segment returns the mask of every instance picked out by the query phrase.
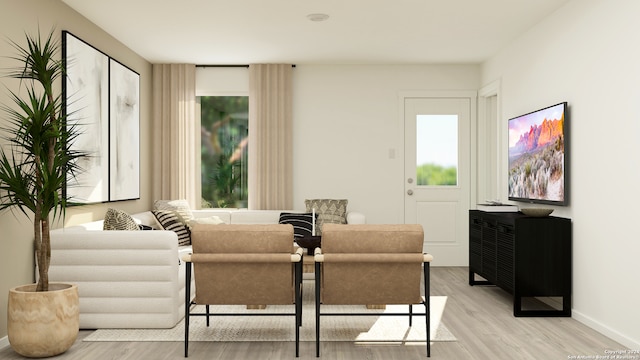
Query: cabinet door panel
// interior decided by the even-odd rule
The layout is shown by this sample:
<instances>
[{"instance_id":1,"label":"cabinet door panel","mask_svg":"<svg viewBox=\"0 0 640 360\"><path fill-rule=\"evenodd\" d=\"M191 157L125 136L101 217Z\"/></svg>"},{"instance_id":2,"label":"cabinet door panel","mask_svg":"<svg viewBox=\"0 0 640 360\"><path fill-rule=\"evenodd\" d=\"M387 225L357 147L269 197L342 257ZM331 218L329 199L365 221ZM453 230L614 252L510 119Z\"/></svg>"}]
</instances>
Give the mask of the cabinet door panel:
<instances>
[{"instance_id":1,"label":"cabinet door panel","mask_svg":"<svg viewBox=\"0 0 640 360\"><path fill-rule=\"evenodd\" d=\"M570 281L566 281L567 276L570 272L570 252L566 245L570 240L570 235L565 235L562 221L554 218L542 218L536 219L528 218L518 222L518 240L516 252L517 260L516 264L518 285L522 296L561 296Z\"/></svg>"},{"instance_id":2,"label":"cabinet door panel","mask_svg":"<svg viewBox=\"0 0 640 360\"><path fill-rule=\"evenodd\" d=\"M514 289L514 248L515 236L514 227L511 225L498 223L497 230L497 275L497 283L495 284L512 293Z\"/></svg>"},{"instance_id":3,"label":"cabinet door panel","mask_svg":"<svg viewBox=\"0 0 640 360\"><path fill-rule=\"evenodd\" d=\"M481 242L482 250L482 276L492 283L496 283L496 222L491 220L483 219L482 232L482 244Z\"/></svg>"},{"instance_id":4,"label":"cabinet door panel","mask_svg":"<svg viewBox=\"0 0 640 360\"><path fill-rule=\"evenodd\" d=\"M474 216L470 216L469 231L469 266L471 270L477 273L481 272L482 264L481 240L482 230L482 221L480 217Z\"/></svg>"}]
</instances>

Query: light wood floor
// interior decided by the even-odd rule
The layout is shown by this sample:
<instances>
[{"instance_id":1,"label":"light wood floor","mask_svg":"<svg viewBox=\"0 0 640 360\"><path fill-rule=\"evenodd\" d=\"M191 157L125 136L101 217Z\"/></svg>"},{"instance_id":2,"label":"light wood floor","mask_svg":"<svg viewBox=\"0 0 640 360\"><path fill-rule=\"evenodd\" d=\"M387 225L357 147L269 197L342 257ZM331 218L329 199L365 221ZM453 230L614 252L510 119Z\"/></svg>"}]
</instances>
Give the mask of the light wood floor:
<instances>
[{"instance_id":1,"label":"light wood floor","mask_svg":"<svg viewBox=\"0 0 640 360\"><path fill-rule=\"evenodd\" d=\"M479 286L469 287L467 268L444 268L432 268L432 295L447 295L448 299L442 321L459 341L432 343L431 354L432 359L458 359L499 360L528 359L561 360L568 359L572 355L584 355L594 359L599 355L604 355L604 351L625 349L623 346L570 318L514 318L512 314L512 302L507 293L495 287ZM183 359L183 342L118 342L106 343L81 341L92 331L81 331L78 341L68 352L55 358L72 360L97 359L131 360L148 359ZM294 342L255 342L221 343L191 342L189 359L294 359ZM378 359L385 360L426 358L425 346L412 345L401 346L395 345L360 346L345 342L322 342L321 347L321 359ZM301 342L300 347L300 359L315 359L315 342ZM23 359L8 348L0 349L0 359Z\"/></svg>"}]
</instances>

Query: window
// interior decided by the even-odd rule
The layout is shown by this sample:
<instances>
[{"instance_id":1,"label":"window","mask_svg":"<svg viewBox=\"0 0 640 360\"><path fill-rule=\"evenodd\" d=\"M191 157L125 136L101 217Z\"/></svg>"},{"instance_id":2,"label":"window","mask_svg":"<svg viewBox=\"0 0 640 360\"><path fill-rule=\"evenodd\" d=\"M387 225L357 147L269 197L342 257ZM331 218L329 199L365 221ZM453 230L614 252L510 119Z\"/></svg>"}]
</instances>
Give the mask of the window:
<instances>
[{"instance_id":1,"label":"window","mask_svg":"<svg viewBox=\"0 0 640 360\"><path fill-rule=\"evenodd\" d=\"M453 186L457 185L458 153L458 115L418 115L416 121L417 133L416 149L417 169L417 185L422 186Z\"/></svg>"},{"instance_id":2,"label":"window","mask_svg":"<svg viewBox=\"0 0 640 360\"><path fill-rule=\"evenodd\" d=\"M248 135L248 96L199 96L201 111L201 182L202 208L212 207L217 208L234 207L247 208L247 157Z\"/></svg>"}]
</instances>

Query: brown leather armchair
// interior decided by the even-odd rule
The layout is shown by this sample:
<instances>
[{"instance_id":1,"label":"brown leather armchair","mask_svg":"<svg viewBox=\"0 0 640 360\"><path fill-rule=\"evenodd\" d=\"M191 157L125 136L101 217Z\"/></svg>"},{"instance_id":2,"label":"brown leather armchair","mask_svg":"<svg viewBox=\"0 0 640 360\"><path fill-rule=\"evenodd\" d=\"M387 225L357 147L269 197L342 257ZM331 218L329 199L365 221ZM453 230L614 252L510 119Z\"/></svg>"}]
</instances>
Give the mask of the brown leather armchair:
<instances>
[{"instance_id":1,"label":"brown leather armchair","mask_svg":"<svg viewBox=\"0 0 640 360\"><path fill-rule=\"evenodd\" d=\"M189 317L194 316L206 316L206 323L209 327L209 318L213 316L253 316L247 313L221 314L211 313L209 305L294 305L295 313L276 313L260 312L259 316L295 316L295 353L299 357L299 330L302 319L301 287L302 277L302 251L294 252L294 233L292 225L273 224L269 225L220 225L196 224L191 231L193 253L183 258L188 264L186 273L185 346L185 357L188 357L189 329ZM194 302L190 302L191 262L193 266L196 290ZM206 313L194 313L190 312L191 304L205 305Z\"/></svg>"},{"instance_id":2,"label":"brown leather armchair","mask_svg":"<svg viewBox=\"0 0 640 360\"><path fill-rule=\"evenodd\" d=\"M422 226L413 224L389 225L350 225L324 224L321 247L315 250L316 308L316 358L320 353L320 316L368 315L377 316L408 316L408 326L412 326L412 316L426 316L427 357L430 356L430 297L429 266L433 256L423 253L424 232ZM329 304L353 305L382 304L405 304L409 306L407 313L321 313L321 306ZM424 304L425 314L413 314L413 304ZM421 277L424 282L424 294L420 294Z\"/></svg>"}]
</instances>

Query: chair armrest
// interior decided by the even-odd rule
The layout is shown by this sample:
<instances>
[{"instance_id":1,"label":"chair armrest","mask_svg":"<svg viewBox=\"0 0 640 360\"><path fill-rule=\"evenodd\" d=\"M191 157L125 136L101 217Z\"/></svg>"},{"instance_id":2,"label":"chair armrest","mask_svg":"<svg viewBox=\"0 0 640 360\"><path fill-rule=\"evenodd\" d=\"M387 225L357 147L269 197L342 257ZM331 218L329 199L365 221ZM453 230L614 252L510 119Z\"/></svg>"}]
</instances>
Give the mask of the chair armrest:
<instances>
[{"instance_id":1,"label":"chair armrest","mask_svg":"<svg viewBox=\"0 0 640 360\"><path fill-rule=\"evenodd\" d=\"M323 257L322 262L340 263L423 263L424 259L423 254L415 253L337 253L339 254L332 253L330 254L319 255Z\"/></svg>"},{"instance_id":2,"label":"chair armrest","mask_svg":"<svg viewBox=\"0 0 640 360\"><path fill-rule=\"evenodd\" d=\"M278 260L284 258L279 254L201 254L196 256L196 262L279 262ZM302 261L303 249L299 248L295 253L290 255L290 261L295 263ZM185 254L181 258L184 262L193 263L193 254ZM275 256L269 256L271 255L277 255Z\"/></svg>"},{"instance_id":3,"label":"chair armrest","mask_svg":"<svg viewBox=\"0 0 640 360\"><path fill-rule=\"evenodd\" d=\"M322 252L322 248L316 248L314 254L314 262L325 262L325 256ZM433 255L426 253L421 255L421 262L425 263L433 261ZM349 254L354 255L359 257L359 255L379 255L377 254ZM363 258L361 256L361 259L358 259L354 262L362 262ZM399 254L402 255L409 255L413 258L413 254ZM390 257L386 262L392 262ZM340 262L346 262L346 258L345 258ZM399 257L395 260L400 260L401 257ZM383 254L386 255L395 255L393 254Z\"/></svg>"},{"instance_id":4,"label":"chair armrest","mask_svg":"<svg viewBox=\"0 0 640 360\"><path fill-rule=\"evenodd\" d=\"M194 263L287 263L291 262L291 254L275 253L195 253L191 255L191 262Z\"/></svg>"}]
</instances>

